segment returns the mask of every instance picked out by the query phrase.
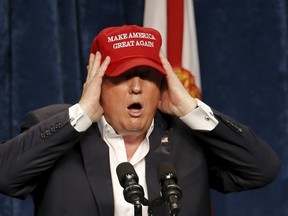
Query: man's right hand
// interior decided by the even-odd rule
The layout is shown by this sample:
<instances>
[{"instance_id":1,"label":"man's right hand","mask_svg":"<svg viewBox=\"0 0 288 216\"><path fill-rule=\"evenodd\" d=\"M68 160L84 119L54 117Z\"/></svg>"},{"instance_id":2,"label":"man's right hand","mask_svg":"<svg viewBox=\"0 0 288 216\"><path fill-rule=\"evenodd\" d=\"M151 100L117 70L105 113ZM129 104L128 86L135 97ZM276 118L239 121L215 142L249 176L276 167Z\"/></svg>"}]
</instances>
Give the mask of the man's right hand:
<instances>
[{"instance_id":1,"label":"man's right hand","mask_svg":"<svg viewBox=\"0 0 288 216\"><path fill-rule=\"evenodd\" d=\"M102 57L100 52L96 52L96 55L92 54L91 53L89 59L88 72L86 80L86 81L83 86L83 89L81 97L79 104L84 111L89 117L93 123L99 120L103 113L103 109L100 103L101 87L103 77L108 66L110 62L110 58L108 55L106 58L101 65L101 59Z\"/></svg>"}]
</instances>

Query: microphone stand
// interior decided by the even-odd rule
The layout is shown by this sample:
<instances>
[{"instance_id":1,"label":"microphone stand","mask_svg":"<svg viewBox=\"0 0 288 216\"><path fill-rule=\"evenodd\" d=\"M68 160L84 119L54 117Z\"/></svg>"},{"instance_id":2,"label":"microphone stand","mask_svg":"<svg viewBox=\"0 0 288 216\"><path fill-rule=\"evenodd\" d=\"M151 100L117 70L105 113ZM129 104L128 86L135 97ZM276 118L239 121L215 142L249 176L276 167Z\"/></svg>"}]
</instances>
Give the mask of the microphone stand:
<instances>
[{"instance_id":1,"label":"microphone stand","mask_svg":"<svg viewBox=\"0 0 288 216\"><path fill-rule=\"evenodd\" d=\"M148 206L148 213L149 213L150 205L149 199L148 201L145 197L143 200L137 199L135 200L134 205L134 216L142 216L142 203L144 206ZM152 214L149 214L150 215L148 216L152 216Z\"/></svg>"},{"instance_id":2,"label":"microphone stand","mask_svg":"<svg viewBox=\"0 0 288 216\"><path fill-rule=\"evenodd\" d=\"M148 214L149 216L153 216L154 211L154 207L161 205L163 203L163 199L160 197L155 198L152 202L149 202L148 209Z\"/></svg>"},{"instance_id":3,"label":"microphone stand","mask_svg":"<svg viewBox=\"0 0 288 216\"><path fill-rule=\"evenodd\" d=\"M134 216L142 216L142 203L144 206L148 206L148 216L153 216L154 214L154 208L160 205L166 201L160 196L154 199L155 200L150 201L145 198L144 199L143 201L137 199L134 204ZM169 206L170 207L169 216L178 216L180 210L176 201L178 200L174 200L174 197L171 197L170 200L171 202Z\"/></svg>"},{"instance_id":4,"label":"microphone stand","mask_svg":"<svg viewBox=\"0 0 288 216\"><path fill-rule=\"evenodd\" d=\"M134 204L134 215L137 216L142 216L142 205L140 201L138 200L136 200Z\"/></svg>"}]
</instances>

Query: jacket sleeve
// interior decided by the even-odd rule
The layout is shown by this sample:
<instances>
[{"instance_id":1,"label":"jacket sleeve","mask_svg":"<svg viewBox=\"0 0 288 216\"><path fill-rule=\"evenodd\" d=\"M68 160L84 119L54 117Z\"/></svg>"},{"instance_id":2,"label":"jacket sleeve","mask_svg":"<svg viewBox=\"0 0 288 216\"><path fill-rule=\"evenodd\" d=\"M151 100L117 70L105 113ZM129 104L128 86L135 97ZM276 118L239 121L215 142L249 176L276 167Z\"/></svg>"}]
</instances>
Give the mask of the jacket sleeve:
<instances>
[{"instance_id":1,"label":"jacket sleeve","mask_svg":"<svg viewBox=\"0 0 288 216\"><path fill-rule=\"evenodd\" d=\"M80 138L82 133L77 132L70 124L68 110L65 110L32 127L14 138L0 145L0 192L13 197L20 198L24 198L33 191L37 184L37 178L50 169L57 162L60 157L75 145Z\"/></svg>"},{"instance_id":2,"label":"jacket sleeve","mask_svg":"<svg viewBox=\"0 0 288 216\"><path fill-rule=\"evenodd\" d=\"M210 132L196 132L196 136L203 144L206 154L209 166L209 180L212 188L224 193L246 190L261 187L273 181L279 172L280 164L278 157L268 144L267 144L252 132L250 128L237 122L231 118L218 112L213 110L215 116L219 121L218 125Z\"/></svg>"}]
</instances>

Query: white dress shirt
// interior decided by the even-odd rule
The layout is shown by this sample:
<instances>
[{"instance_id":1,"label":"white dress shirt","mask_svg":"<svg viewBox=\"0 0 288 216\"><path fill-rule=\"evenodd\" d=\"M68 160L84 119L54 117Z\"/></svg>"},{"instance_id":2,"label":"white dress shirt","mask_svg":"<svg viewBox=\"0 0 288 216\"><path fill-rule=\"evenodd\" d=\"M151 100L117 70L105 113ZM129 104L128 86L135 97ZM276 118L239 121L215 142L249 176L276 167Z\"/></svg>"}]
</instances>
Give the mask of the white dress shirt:
<instances>
[{"instance_id":1,"label":"white dress shirt","mask_svg":"<svg viewBox=\"0 0 288 216\"><path fill-rule=\"evenodd\" d=\"M116 169L119 164L123 162L127 162L127 158L126 153L125 144L122 136L118 135L112 127L108 124L103 115L98 124L103 139L107 144L109 148L109 152L110 166L112 181L114 197L114 202L115 216L134 216L134 206L125 200L123 194L123 189L119 182L116 172ZM145 198L148 199L148 195L147 188L145 172L145 157L149 151L149 140L148 138L151 133L153 129L153 123L152 123L145 138L137 149L129 162L132 164L139 178L139 184L143 187L144 191ZM148 216L148 206L142 206L142 216Z\"/></svg>"}]
</instances>

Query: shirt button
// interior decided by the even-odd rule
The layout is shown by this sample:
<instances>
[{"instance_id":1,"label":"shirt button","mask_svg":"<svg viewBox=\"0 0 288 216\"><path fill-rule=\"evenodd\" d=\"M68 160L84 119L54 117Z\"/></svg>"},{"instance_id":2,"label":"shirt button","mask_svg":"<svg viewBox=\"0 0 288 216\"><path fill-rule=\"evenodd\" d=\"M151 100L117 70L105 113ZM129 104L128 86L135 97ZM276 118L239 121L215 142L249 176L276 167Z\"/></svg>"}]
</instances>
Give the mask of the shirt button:
<instances>
[{"instance_id":1,"label":"shirt button","mask_svg":"<svg viewBox=\"0 0 288 216\"><path fill-rule=\"evenodd\" d=\"M126 209L127 214L128 213L129 213L131 209L128 207Z\"/></svg>"}]
</instances>

